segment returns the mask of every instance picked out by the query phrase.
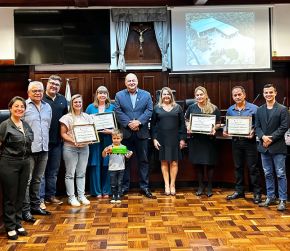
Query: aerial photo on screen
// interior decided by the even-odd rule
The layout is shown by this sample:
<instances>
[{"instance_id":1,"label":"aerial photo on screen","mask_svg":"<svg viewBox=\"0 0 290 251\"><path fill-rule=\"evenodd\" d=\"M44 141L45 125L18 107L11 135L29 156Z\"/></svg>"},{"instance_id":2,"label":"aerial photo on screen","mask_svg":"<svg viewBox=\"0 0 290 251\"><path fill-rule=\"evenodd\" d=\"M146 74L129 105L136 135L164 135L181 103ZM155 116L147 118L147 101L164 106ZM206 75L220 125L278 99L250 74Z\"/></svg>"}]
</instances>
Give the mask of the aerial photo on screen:
<instances>
[{"instance_id":1,"label":"aerial photo on screen","mask_svg":"<svg viewBox=\"0 0 290 251\"><path fill-rule=\"evenodd\" d=\"M203 65L232 65L255 64L255 39L254 34L255 30L255 16L254 12L230 12L225 13L220 12L216 13L187 13L185 17L186 19L186 62L188 66Z\"/></svg>"}]
</instances>

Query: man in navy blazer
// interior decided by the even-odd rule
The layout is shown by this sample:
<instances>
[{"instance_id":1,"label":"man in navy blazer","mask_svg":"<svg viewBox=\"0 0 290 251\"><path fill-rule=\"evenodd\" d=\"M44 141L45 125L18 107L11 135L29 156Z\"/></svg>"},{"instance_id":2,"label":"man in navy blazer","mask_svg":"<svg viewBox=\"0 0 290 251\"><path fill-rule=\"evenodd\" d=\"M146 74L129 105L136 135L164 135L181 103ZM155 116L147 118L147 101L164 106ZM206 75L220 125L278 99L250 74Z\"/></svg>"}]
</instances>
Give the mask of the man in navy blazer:
<instances>
[{"instance_id":1,"label":"man in navy blazer","mask_svg":"<svg viewBox=\"0 0 290 251\"><path fill-rule=\"evenodd\" d=\"M256 133L259 139L258 150L261 154L262 164L265 176L267 195L267 199L258 205L262 207L267 207L270 205L276 204L274 168L275 170L278 182L278 191L280 203L279 204L277 210L282 211L286 210L287 192L287 181L285 163L287 151L287 147L284 139L284 135L288 128L288 117L289 115L286 107L278 103L275 98L277 94L275 86L271 84L266 84L263 89L263 95L267 103L258 108L256 115Z\"/></svg>"},{"instance_id":2,"label":"man in navy blazer","mask_svg":"<svg viewBox=\"0 0 290 251\"><path fill-rule=\"evenodd\" d=\"M149 92L138 88L138 80L136 75L130 72L125 79L125 84L127 88L118 92L115 97L115 113L124 137L123 142L127 147L135 153L138 161L139 175L139 183L141 191L147 198L152 198L153 196L149 188L149 173L148 150L148 140L150 136L148 127L148 123L151 117L153 109L153 104L151 96ZM123 182L123 194L128 192L130 184L130 170L131 160L129 160L125 170Z\"/></svg>"}]
</instances>

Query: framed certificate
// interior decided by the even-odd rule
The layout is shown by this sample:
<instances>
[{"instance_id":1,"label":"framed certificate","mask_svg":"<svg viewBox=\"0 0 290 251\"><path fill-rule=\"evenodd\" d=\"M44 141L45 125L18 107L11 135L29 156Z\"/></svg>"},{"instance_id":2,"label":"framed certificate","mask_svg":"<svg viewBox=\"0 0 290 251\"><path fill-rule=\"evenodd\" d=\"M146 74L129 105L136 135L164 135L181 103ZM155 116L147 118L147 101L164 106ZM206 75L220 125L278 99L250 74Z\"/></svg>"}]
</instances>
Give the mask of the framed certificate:
<instances>
[{"instance_id":1,"label":"framed certificate","mask_svg":"<svg viewBox=\"0 0 290 251\"><path fill-rule=\"evenodd\" d=\"M227 133L231 136L233 136L246 137L250 135L252 128L252 116L226 116L226 123Z\"/></svg>"},{"instance_id":2,"label":"framed certificate","mask_svg":"<svg viewBox=\"0 0 290 251\"><path fill-rule=\"evenodd\" d=\"M192 133L209 134L213 131L212 130L216 123L216 115L204 114L190 114L190 120L189 125L190 130Z\"/></svg>"},{"instance_id":3,"label":"framed certificate","mask_svg":"<svg viewBox=\"0 0 290 251\"><path fill-rule=\"evenodd\" d=\"M117 124L114 112L108 112L106 113L101 113L93 114L92 117L94 120L94 122L96 130L101 131L99 130L110 129L117 128Z\"/></svg>"},{"instance_id":4,"label":"framed certificate","mask_svg":"<svg viewBox=\"0 0 290 251\"><path fill-rule=\"evenodd\" d=\"M99 142L99 138L97 130L95 128L94 124L85 124L83 125L74 125L72 129L73 129L73 133L75 138L76 143L86 143L95 142L93 143Z\"/></svg>"}]
</instances>

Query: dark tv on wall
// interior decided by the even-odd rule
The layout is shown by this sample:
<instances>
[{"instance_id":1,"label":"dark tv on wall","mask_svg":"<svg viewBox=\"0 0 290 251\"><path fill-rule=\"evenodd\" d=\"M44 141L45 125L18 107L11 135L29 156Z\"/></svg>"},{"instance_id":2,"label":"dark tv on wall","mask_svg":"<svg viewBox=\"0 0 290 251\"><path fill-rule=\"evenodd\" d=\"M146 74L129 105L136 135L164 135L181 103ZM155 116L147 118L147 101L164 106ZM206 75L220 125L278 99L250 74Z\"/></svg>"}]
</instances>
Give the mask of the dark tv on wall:
<instances>
[{"instance_id":1,"label":"dark tv on wall","mask_svg":"<svg viewBox=\"0 0 290 251\"><path fill-rule=\"evenodd\" d=\"M15 63L23 65L60 64L92 64L111 63L110 40L110 9L72 10L61 10L51 9L47 10L39 9L26 10L14 10L15 42Z\"/></svg>"}]
</instances>

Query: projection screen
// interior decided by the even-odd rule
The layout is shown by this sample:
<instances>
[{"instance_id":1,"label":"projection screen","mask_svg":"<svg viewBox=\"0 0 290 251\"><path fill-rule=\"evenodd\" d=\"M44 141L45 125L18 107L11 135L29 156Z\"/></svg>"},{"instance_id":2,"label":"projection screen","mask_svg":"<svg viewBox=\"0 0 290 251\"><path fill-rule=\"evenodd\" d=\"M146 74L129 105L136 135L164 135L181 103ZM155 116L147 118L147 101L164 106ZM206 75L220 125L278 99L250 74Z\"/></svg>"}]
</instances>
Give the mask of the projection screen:
<instances>
[{"instance_id":1,"label":"projection screen","mask_svg":"<svg viewBox=\"0 0 290 251\"><path fill-rule=\"evenodd\" d=\"M209 7L205 6L201 7L175 7L171 9L171 21L172 63L172 72L196 71L200 72L215 71L238 71L271 70L271 48L270 25L270 10L269 6L258 6L243 6L221 7L213 6Z\"/></svg>"}]
</instances>

